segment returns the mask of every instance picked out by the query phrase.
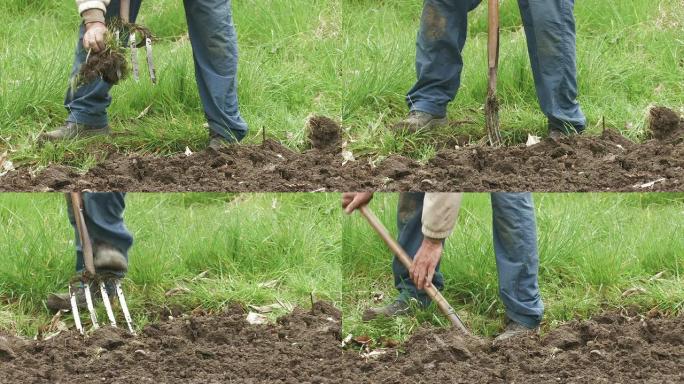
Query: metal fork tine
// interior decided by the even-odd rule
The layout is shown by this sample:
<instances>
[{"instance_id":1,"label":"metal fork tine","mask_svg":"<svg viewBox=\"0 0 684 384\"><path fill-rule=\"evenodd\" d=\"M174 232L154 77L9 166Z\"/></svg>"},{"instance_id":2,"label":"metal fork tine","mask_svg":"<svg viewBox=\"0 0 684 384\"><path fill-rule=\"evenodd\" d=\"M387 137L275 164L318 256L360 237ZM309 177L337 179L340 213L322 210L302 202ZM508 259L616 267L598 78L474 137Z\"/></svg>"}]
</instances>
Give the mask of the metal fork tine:
<instances>
[{"instance_id":1,"label":"metal fork tine","mask_svg":"<svg viewBox=\"0 0 684 384\"><path fill-rule=\"evenodd\" d=\"M94 307L89 283L83 282L84 289L84 293L86 301L87 308L89 312L90 318L92 323L93 329L98 329L99 327L96 314Z\"/></svg>"},{"instance_id":2,"label":"metal fork tine","mask_svg":"<svg viewBox=\"0 0 684 384\"><path fill-rule=\"evenodd\" d=\"M83 335L84 334L84 330L81 323L80 316L78 308L76 294L70 284L69 288L69 292L71 308L72 313L77 330Z\"/></svg>"},{"instance_id":3,"label":"metal fork tine","mask_svg":"<svg viewBox=\"0 0 684 384\"><path fill-rule=\"evenodd\" d=\"M153 84L157 83L156 73L153 58L152 46L152 42L151 38L147 37L145 38L146 46L146 51L148 68L150 77Z\"/></svg>"},{"instance_id":4,"label":"metal fork tine","mask_svg":"<svg viewBox=\"0 0 684 384\"><path fill-rule=\"evenodd\" d=\"M116 280L115 283L116 292L118 296L119 302L122 310L129 330L131 334L135 335L136 334L133 328L132 320L127 305L126 300L123 293L120 280Z\"/></svg>"},{"instance_id":5,"label":"metal fork tine","mask_svg":"<svg viewBox=\"0 0 684 384\"><path fill-rule=\"evenodd\" d=\"M136 82L139 81L139 68L137 50L136 42L135 31L131 31L129 37L129 46L131 50L131 61L133 69L133 77Z\"/></svg>"},{"instance_id":6,"label":"metal fork tine","mask_svg":"<svg viewBox=\"0 0 684 384\"><path fill-rule=\"evenodd\" d=\"M104 304L108 318L112 327L117 327L116 320L112 309L111 304L106 288L105 283L101 281L99 285L101 294L102 300Z\"/></svg>"}]
</instances>

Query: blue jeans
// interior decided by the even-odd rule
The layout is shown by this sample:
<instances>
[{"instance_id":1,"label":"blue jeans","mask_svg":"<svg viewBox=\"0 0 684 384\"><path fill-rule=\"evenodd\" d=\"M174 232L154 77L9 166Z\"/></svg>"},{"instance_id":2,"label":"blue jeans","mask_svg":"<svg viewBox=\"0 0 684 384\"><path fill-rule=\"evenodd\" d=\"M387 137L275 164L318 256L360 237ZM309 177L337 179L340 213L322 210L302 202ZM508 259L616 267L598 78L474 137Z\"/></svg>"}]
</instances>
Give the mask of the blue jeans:
<instances>
[{"instance_id":1,"label":"blue jeans","mask_svg":"<svg viewBox=\"0 0 684 384\"><path fill-rule=\"evenodd\" d=\"M507 318L531 328L536 327L541 321L544 309L538 285L538 272L539 260L537 248L536 222L533 201L530 193L491 193L491 200L493 215L493 240L497 266L500 297L506 309ZM424 193L401 193L399 201L397 219L399 232L398 241L412 259L415 256L423 240L422 227L422 214ZM395 257L393 261L393 271L396 287L399 292L398 300L405 301L415 297L421 305L428 305L430 300L424 291L418 291L410 277L408 271ZM432 283L439 290L444 288L444 280L438 264Z\"/></svg>"},{"instance_id":2,"label":"blue jeans","mask_svg":"<svg viewBox=\"0 0 684 384\"><path fill-rule=\"evenodd\" d=\"M581 132L585 128L586 120L577 101L576 38L574 12L574 0L518 0L526 35L529 55L538 99L542 112L547 116L550 129ZM413 111L422 111L441 117L446 115L447 104L454 99L460 86L463 64L462 51L466 41L468 13L479 5L482 0L425 0L417 42L416 63L417 81L407 96L408 107Z\"/></svg>"},{"instance_id":3,"label":"blue jeans","mask_svg":"<svg viewBox=\"0 0 684 384\"><path fill-rule=\"evenodd\" d=\"M123 214L125 207L125 193L83 193L83 199L84 217L87 230L93 244L101 243L105 243L116 248L121 251L128 261L128 252L133 243L133 238L124 224L123 218ZM68 214L69 220L75 231L77 259L76 260L76 271L81 272L85 269L81 241L76 225L70 197L67 195ZM106 270L97 270L97 273L110 273L123 277L122 273Z\"/></svg>"},{"instance_id":4,"label":"blue jeans","mask_svg":"<svg viewBox=\"0 0 684 384\"><path fill-rule=\"evenodd\" d=\"M194 60L196 80L200 97L210 129L230 141L240 141L246 136L248 129L238 110L237 83L237 68L238 62L237 37L232 20L231 0L184 0L185 11ZM110 90L112 85L99 79L74 90L68 89L64 103L68 113L67 121L99 128L108 125L107 109L111 103ZM81 25L71 77L76 76L87 55L81 42L86 29ZM108 20L119 16L119 0L112 0L108 7L106 16ZM136 20L142 0L131 0L131 23Z\"/></svg>"}]
</instances>

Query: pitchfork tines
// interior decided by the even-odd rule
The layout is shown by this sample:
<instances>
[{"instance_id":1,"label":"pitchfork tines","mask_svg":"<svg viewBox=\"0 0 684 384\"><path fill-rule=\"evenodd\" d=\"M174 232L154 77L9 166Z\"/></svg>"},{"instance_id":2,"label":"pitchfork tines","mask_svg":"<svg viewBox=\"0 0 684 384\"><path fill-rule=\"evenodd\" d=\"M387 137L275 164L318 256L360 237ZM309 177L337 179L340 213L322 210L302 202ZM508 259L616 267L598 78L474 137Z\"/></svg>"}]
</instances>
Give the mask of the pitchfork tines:
<instances>
[{"instance_id":1,"label":"pitchfork tines","mask_svg":"<svg viewBox=\"0 0 684 384\"><path fill-rule=\"evenodd\" d=\"M127 326L130 333L135 335L132 320L123 291L121 287L121 279L112 277L92 279L85 272L79 279L82 284L86 303L93 329L98 329L99 325L93 299L91 292L91 287L95 286L99 287L101 298L105 308L110 325L117 328L117 323L107 289L108 286L113 286ZM80 314L78 306L77 291L70 285L69 290L70 304L76 328L82 334L86 333L80 318Z\"/></svg>"}]
</instances>

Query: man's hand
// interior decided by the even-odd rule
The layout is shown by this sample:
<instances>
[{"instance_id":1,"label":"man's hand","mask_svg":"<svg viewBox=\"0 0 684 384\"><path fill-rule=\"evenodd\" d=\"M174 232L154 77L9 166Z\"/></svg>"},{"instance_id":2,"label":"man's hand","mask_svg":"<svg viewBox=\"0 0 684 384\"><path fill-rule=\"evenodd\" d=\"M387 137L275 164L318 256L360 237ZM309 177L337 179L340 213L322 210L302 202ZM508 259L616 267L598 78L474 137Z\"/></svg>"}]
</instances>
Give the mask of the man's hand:
<instances>
[{"instance_id":1,"label":"man's hand","mask_svg":"<svg viewBox=\"0 0 684 384\"><path fill-rule=\"evenodd\" d=\"M419 290L423 290L432 285L432 281L437 265L441 257L443 247L441 239L433 239L425 237L417 253L414 258L412 265L409 271L411 278Z\"/></svg>"},{"instance_id":2,"label":"man's hand","mask_svg":"<svg viewBox=\"0 0 684 384\"><path fill-rule=\"evenodd\" d=\"M346 213L349 214L353 213L353 211L359 208L368 204L373 197L373 192L348 192L342 194L342 206Z\"/></svg>"},{"instance_id":3,"label":"man's hand","mask_svg":"<svg viewBox=\"0 0 684 384\"><path fill-rule=\"evenodd\" d=\"M105 36L108 30L105 24L101 22L91 22L86 24L86 31L83 38L83 45L86 51L91 50L96 53L101 51L106 48L105 43Z\"/></svg>"}]
</instances>

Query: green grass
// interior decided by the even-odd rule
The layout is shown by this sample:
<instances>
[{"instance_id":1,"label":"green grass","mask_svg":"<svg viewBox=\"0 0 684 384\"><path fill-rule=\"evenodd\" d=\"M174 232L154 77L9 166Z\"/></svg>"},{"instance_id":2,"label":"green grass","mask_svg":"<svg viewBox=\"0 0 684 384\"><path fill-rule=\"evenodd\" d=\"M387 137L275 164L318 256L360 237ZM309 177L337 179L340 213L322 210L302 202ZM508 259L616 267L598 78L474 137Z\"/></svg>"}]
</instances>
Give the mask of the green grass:
<instances>
[{"instance_id":1,"label":"green grass","mask_svg":"<svg viewBox=\"0 0 684 384\"><path fill-rule=\"evenodd\" d=\"M125 290L138 327L156 319L164 307L178 306L187 311L195 309L218 312L231 302L260 305L282 302L309 307L311 291L319 298L327 299L343 310L345 332L403 339L421 324L445 325L445 320L433 307L408 318L361 323L361 312L373 303L372 292L383 292L386 302L395 297L389 251L359 215L343 216L337 194L128 194L125 220L135 238ZM643 313L654 309L666 314L684 313L684 194L535 194L541 263L540 284L546 308L545 328L573 318L584 318L605 310L632 307ZM1 194L0 205L0 297L0 329L32 335L51 318L44 304L47 293L64 290L73 274L73 234L67 220L63 196L56 194ZM457 228L447 242L443 263L447 298L477 334L491 335L499 330L504 311L498 297L496 271L491 241L491 211L487 194L466 194ZM378 194L370 206L394 233L396 194ZM622 293L633 287L645 288L645 293L623 298ZM173 288L185 288L190 291L173 297L164 295ZM273 288L258 285L275 279L279 284Z\"/></svg>"},{"instance_id":2,"label":"green grass","mask_svg":"<svg viewBox=\"0 0 684 384\"><path fill-rule=\"evenodd\" d=\"M277 300L294 305L310 306L310 292L339 306L341 273L339 260L340 236L340 218L333 214L339 204L338 195L257 194L237 195L207 194L132 194L127 197L126 223L136 239L130 254L131 268L124 288L138 327L155 318L164 307L176 305L186 309L201 308L210 311L220 310L228 303L237 301L247 304L272 304ZM73 232L67 220L63 196L56 194L1 194L0 199L0 224L5 229L0 236L0 262L5 266L0 273L0 327L30 334L50 318L44 302L47 293L65 290L74 272ZM164 296L172 288L187 288L190 292L177 296ZM262 287L258 284L277 280L276 287Z\"/></svg>"},{"instance_id":3,"label":"green grass","mask_svg":"<svg viewBox=\"0 0 684 384\"><path fill-rule=\"evenodd\" d=\"M305 141L304 130L306 117L311 113L327 115L342 121L349 136L350 148L356 153L405 153L421 160L431 157L435 144L456 133L478 138L483 135L482 103L486 90L486 6L472 12L462 89L449 110L450 118L474 122L428 135L394 137L386 128L405 115L404 95L414 82L414 43L421 10L421 0L246 0L233 3L240 48L239 91L241 111L252 129L246 142L260 142L262 130L293 148L301 148ZM117 136L102 146L100 139L40 147L34 146L37 133L60 125L65 116L62 104L74 48L78 18L71 2L7 0L0 5L0 113L0 151L10 150L15 162L42 165L57 161L86 169L111 148L164 155L183 151L187 145L195 151L205 145L204 117L196 90L182 4L171 0L145 0L139 22L151 28L161 40L154 49L160 82L154 87L145 79L139 83L129 80L114 88L110 114ZM661 104L677 109L684 107L684 11L679 0L650 1L634 0L615 2L587 0L576 3L580 99L593 133L599 130L601 118L635 140L643 136L645 111L650 104ZM499 82L502 124L505 139L512 143L524 140L528 132L543 135L545 122L537 104L516 2L502 2L502 52ZM148 114L137 118L148 107Z\"/></svg>"},{"instance_id":4,"label":"green grass","mask_svg":"<svg viewBox=\"0 0 684 384\"><path fill-rule=\"evenodd\" d=\"M386 128L406 115L405 94L414 82L415 37L420 19L422 2L413 0L379 1L347 0L343 15L345 36L344 48L345 98L341 115L355 138L355 151L385 153L398 150L405 151L418 158L428 158L432 152L429 148L456 132L477 139L483 136L484 119L481 107L486 95L487 73L486 49L487 37L486 6L481 6L471 13L468 39L465 47L462 86L454 102L449 105L448 116L454 120L474 122L427 135L414 135L408 144L405 137L395 138ZM684 35L684 9L678 0L660 1L656 7L650 1L634 0L615 2L596 0L576 1L578 64L580 95L579 100L588 119L589 132L598 132L603 116L607 126L617 128L633 140L643 137L645 116L649 104L660 104L684 111ZM529 133L544 136L546 121L538 106L527 53L525 38L516 1L504 1L501 10L501 56L499 68L498 97L502 105L500 113L503 138L509 142L523 142Z\"/></svg>"},{"instance_id":5,"label":"green grass","mask_svg":"<svg viewBox=\"0 0 684 384\"><path fill-rule=\"evenodd\" d=\"M112 90L113 101L110 112L113 128L118 134L104 149L96 144L102 139L88 140L39 148L34 143L39 132L60 126L66 115L62 104L72 63L79 19L74 4L67 2L1 2L0 21L4 26L0 34L0 150L10 150L16 161L44 165L50 162L60 162L80 167L88 167L112 145L120 150L166 154L181 152L189 145L193 150L205 147L207 135L204 116L195 83L193 62L182 3L169 0L144 1L138 22L150 28L160 40L154 48L159 84L154 87L144 75L138 84L130 78ZM336 0L247 0L233 3L234 20L238 34L240 54L239 73L239 90L240 108L252 131L246 142L260 142L262 129L292 147L303 145L306 119L312 112L338 118L342 90L336 70L339 55L340 7ZM148 111L142 118L136 118L148 107Z\"/></svg>"}]
</instances>

